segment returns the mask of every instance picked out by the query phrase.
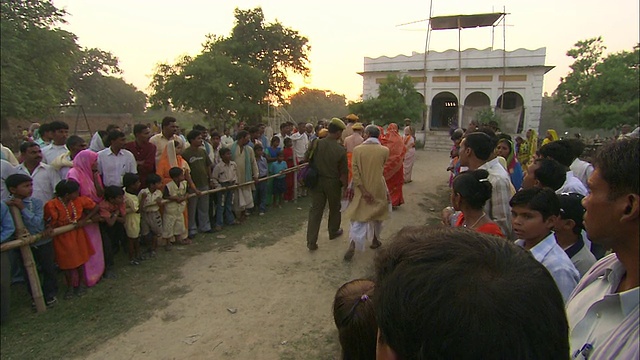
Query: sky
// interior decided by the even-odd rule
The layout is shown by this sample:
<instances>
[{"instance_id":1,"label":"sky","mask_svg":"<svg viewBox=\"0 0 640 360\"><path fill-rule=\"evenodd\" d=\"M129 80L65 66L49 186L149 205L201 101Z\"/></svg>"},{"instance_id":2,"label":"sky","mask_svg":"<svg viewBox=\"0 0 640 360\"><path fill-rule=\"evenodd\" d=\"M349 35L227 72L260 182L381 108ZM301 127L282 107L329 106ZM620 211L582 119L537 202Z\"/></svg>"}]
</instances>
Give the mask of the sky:
<instances>
[{"instance_id":1,"label":"sky","mask_svg":"<svg viewBox=\"0 0 640 360\"><path fill-rule=\"evenodd\" d=\"M363 71L364 57L394 56L424 51L427 25L425 21L403 26L398 25L429 18L429 0L370 0L366 1L344 0L238 0L234 1L216 0L54 0L54 4L68 12L64 28L76 34L80 45L87 48L94 47L111 52L119 58L124 79L146 93L150 92L149 85L156 63L172 63L182 55L196 55L201 52L206 33L228 36L234 25L233 11L236 7L242 9L262 8L267 22L277 21L307 37L311 48L309 56L311 73L307 78L293 77L296 88L307 87L332 91L346 96L348 100L358 100L362 93L362 77L356 73ZM519 48L534 49L546 47L546 64L556 67L545 75L544 91L550 93L556 88L561 77L567 75L572 59L565 54L577 41L602 35L607 53L630 49L639 42L639 2L635 0L617 0L609 2L590 0L552 0L495 2L488 0L433 0L432 16L481 13L506 10L506 50L511 51ZM492 36L490 28L462 30L462 48L491 48ZM457 49L457 30L433 31L430 46L431 51ZM494 34L495 48L502 48L503 39L501 26Z\"/></svg>"}]
</instances>

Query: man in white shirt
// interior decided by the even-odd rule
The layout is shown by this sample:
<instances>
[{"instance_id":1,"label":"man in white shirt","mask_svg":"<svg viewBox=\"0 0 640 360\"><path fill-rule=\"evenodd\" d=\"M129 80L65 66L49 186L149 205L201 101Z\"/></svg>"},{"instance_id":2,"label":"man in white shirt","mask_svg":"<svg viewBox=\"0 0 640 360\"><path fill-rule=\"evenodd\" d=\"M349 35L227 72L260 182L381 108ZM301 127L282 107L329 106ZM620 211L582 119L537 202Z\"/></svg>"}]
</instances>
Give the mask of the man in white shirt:
<instances>
[{"instance_id":1,"label":"man in white shirt","mask_svg":"<svg viewBox=\"0 0 640 360\"><path fill-rule=\"evenodd\" d=\"M568 140L560 140L551 142L541 147L539 151L542 157L554 159L566 168L566 179L561 188L556 191L557 194L568 193L577 193L584 196L588 195L588 190L579 179L575 177L573 173L569 168L574 159L575 148L570 144Z\"/></svg>"},{"instance_id":2,"label":"man in white shirt","mask_svg":"<svg viewBox=\"0 0 640 360\"><path fill-rule=\"evenodd\" d=\"M225 128L223 134L221 137L221 146L225 148L229 148L233 145L234 141L233 137L231 136L230 135L230 130L229 128Z\"/></svg>"},{"instance_id":3,"label":"man in white shirt","mask_svg":"<svg viewBox=\"0 0 640 360\"><path fill-rule=\"evenodd\" d=\"M276 134L275 136L279 138L280 142L278 146L278 149L282 150L284 147L284 139L289 137L291 136L292 128L293 124L290 122L285 122L280 124L280 133Z\"/></svg>"},{"instance_id":4,"label":"man in white shirt","mask_svg":"<svg viewBox=\"0 0 640 360\"><path fill-rule=\"evenodd\" d=\"M0 201L3 201L9 198L9 194L8 190L5 185L5 179L16 172L15 168L9 161L2 159L0 161Z\"/></svg>"},{"instance_id":5,"label":"man in white shirt","mask_svg":"<svg viewBox=\"0 0 640 360\"><path fill-rule=\"evenodd\" d=\"M96 153L106 148L108 144L104 145L103 136L106 141L107 134L113 130L121 130L119 126L114 124L107 125L106 131L99 130L95 132L91 140L90 139L89 149Z\"/></svg>"},{"instance_id":6,"label":"man in white shirt","mask_svg":"<svg viewBox=\"0 0 640 360\"><path fill-rule=\"evenodd\" d=\"M309 140L305 130L306 123L298 123L297 132L293 133L289 136L293 142L293 146L294 156L296 161L296 165L301 163L304 160L306 151L307 151Z\"/></svg>"},{"instance_id":7,"label":"man in white shirt","mask_svg":"<svg viewBox=\"0 0 640 360\"><path fill-rule=\"evenodd\" d=\"M163 118L161 125L161 133L154 135L148 141L156 146L156 155L155 157L157 166L161 156L169 142L174 140L178 141L182 143L183 148L185 147L185 143L179 135L178 137L179 128L177 124L177 119L168 116Z\"/></svg>"},{"instance_id":8,"label":"man in white shirt","mask_svg":"<svg viewBox=\"0 0 640 360\"><path fill-rule=\"evenodd\" d=\"M23 162L16 167L16 173L22 173L30 176L33 180L33 192L32 197L39 199L44 203L54 198L55 187L61 179L57 171L52 167L46 164L42 163L43 156L39 145L33 142L25 142L20 145L20 150Z\"/></svg>"},{"instance_id":9,"label":"man in white shirt","mask_svg":"<svg viewBox=\"0 0 640 360\"><path fill-rule=\"evenodd\" d=\"M98 170L102 176L104 186L123 186L122 178L125 173L132 173L137 174L137 163L133 154L124 148L126 141L126 137L124 133L117 130L112 130L108 136L108 141L111 143L110 147L98 152Z\"/></svg>"},{"instance_id":10,"label":"man in white shirt","mask_svg":"<svg viewBox=\"0 0 640 360\"><path fill-rule=\"evenodd\" d=\"M51 164L54 160L57 157L68 152L68 150L65 143L68 137L69 130L69 126L65 122L59 121L55 121L49 124L49 126L53 133L53 137L52 142L48 145L42 148L43 160L46 164Z\"/></svg>"},{"instance_id":11,"label":"man in white shirt","mask_svg":"<svg viewBox=\"0 0 640 360\"><path fill-rule=\"evenodd\" d=\"M10 148L4 146L4 145L0 144L0 152L1 158L2 160L6 160L8 162L13 166L17 166L19 163L17 159Z\"/></svg>"},{"instance_id":12,"label":"man in white shirt","mask_svg":"<svg viewBox=\"0 0 640 360\"><path fill-rule=\"evenodd\" d=\"M575 158L571 164L570 169L573 173L575 177L579 179L588 190L587 182L594 170L593 165L588 162L584 161L579 158L583 153L585 148L585 144L578 139L571 139L567 140L573 149L573 155Z\"/></svg>"},{"instance_id":13,"label":"man in white shirt","mask_svg":"<svg viewBox=\"0 0 640 360\"><path fill-rule=\"evenodd\" d=\"M490 160L495 148L495 142L487 133L478 132L468 134L464 137L461 143L459 153L460 166L467 166L470 170L483 169L489 172L488 180L492 185L492 196L485 206L485 211L489 217L499 225L503 233L508 238L512 238L511 234L511 215L509 201L515 192L509 174L499 162L497 158Z\"/></svg>"},{"instance_id":14,"label":"man in white shirt","mask_svg":"<svg viewBox=\"0 0 640 360\"><path fill-rule=\"evenodd\" d=\"M584 225L590 240L612 249L612 253L598 261L581 280L567 302L566 310L568 319L571 355L573 359L638 359L640 355L639 347L640 263L640 194L639 183L640 143L638 139L628 139L609 143L600 150L594 160L595 169L589 180L590 194L582 201L586 212L584 216Z\"/></svg>"}]
</instances>

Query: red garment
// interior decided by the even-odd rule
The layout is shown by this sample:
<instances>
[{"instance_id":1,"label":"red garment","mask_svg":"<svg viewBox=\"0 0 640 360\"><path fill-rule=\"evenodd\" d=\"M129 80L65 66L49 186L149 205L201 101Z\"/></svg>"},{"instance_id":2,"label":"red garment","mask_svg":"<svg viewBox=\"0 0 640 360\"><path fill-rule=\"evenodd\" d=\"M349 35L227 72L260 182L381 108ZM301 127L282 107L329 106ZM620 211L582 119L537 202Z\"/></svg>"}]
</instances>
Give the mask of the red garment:
<instances>
[{"instance_id":1,"label":"red garment","mask_svg":"<svg viewBox=\"0 0 640 360\"><path fill-rule=\"evenodd\" d=\"M155 162L156 146L149 142L144 143L140 146L136 141L133 141L125 144L124 148L130 151L134 156L137 162L140 161L145 161L142 165L138 163L137 168L138 174L140 178L141 184L141 189L148 187L146 183L146 178L148 174L155 173Z\"/></svg>"},{"instance_id":2,"label":"red garment","mask_svg":"<svg viewBox=\"0 0 640 360\"><path fill-rule=\"evenodd\" d=\"M120 216L126 216L126 210L124 202L119 205L116 205L106 200L98 204L99 208L99 216L105 219L109 219L113 213L118 212Z\"/></svg>"},{"instance_id":3,"label":"red garment","mask_svg":"<svg viewBox=\"0 0 640 360\"><path fill-rule=\"evenodd\" d=\"M404 203L402 189L404 182L404 175L403 164L406 151L403 138L399 135L396 123L392 123L388 126L384 144L389 150L389 156L384 168L384 175L391 198L392 207L398 206Z\"/></svg>"},{"instance_id":4,"label":"red garment","mask_svg":"<svg viewBox=\"0 0 640 360\"><path fill-rule=\"evenodd\" d=\"M484 233L501 237L505 237L500 228L495 222L489 222L473 229L478 232ZM455 225L457 227L462 227L464 222L464 214L460 214L457 221Z\"/></svg>"},{"instance_id":5,"label":"red garment","mask_svg":"<svg viewBox=\"0 0 640 360\"><path fill-rule=\"evenodd\" d=\"M286 173L286 191L283 196L284 200L288 201L292 201L294 198L294 172ZM292 147L282 149L285 160L287 164L287 168L290 168L294 166L293 155L294 155Z\"/></svg>"}]
</instances>

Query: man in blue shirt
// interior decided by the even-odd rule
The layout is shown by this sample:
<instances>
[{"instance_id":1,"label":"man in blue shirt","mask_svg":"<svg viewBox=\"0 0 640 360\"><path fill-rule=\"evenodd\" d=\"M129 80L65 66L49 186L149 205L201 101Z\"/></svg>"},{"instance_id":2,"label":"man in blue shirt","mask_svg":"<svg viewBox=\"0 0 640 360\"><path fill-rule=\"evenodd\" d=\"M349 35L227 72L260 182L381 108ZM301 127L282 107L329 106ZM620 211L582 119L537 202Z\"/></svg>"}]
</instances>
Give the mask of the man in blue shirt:
<instances>
[{"instance_id":1,"label":"man in blue shirt","mask_svg":"<svg viewBox=\"0 0 640 360\"><path fill-rule=\"evenodd\" d=\"M11 277L9 251L0 252L0 324L5 323L8 319L9 309L10 293ZM0 202L0 217L1 221L0 236L0 243L2 243L10 240L15 230L13 220L8 207L4 202Z\"/></svg>"}]
</instances>

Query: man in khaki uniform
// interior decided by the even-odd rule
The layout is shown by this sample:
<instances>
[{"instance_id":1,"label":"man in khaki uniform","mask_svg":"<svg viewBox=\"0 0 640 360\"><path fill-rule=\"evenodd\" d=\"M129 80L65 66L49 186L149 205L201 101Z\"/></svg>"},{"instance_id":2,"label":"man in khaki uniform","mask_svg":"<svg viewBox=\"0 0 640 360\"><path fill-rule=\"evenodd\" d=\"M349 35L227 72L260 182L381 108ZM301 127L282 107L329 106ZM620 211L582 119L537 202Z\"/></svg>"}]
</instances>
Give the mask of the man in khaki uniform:
<instances>
[{"instance_id":1,"label":"man in khaki uniform","mask_svg":"<svg viewBox=\"0 0 640 360\"><path fill-rule=\"evenodd\" d=\"M344 140L349 136L353 134L353 130L352 127L357 121L358 123L359 117L354 114L350 114L345 117L347 121L346 127L341 136L341 143L344 143Z\"/></svg>"},{"instance_id":2,"label":"man in khaki uniform","mask_svg":"<svg viewBox=\"0 0 640 360\"><path fill-rule=\"evenodd\" d=\"M354 196L347 209L345 214L352 221L349 234L350 240L350 246L343 259L350 262L356 248L360 251L364 251L366 243L371 243L372 250L381 246L379 238L382 228L382 222L388 218L390 204L385 179L383 173L385 164L389 156L389 149L379 142L380 131L375 125L368 125L365 130L365 139L363 143L355 148L353 152L352 163L353 177L352 181L354 192Z\"/></svg>"},{"instance_id":3,"label":"man in khaki uniform","mask_svg":"<svg viewBox=\"0 0 640 360\"><path fill-rule=\"evenodd\" d=\"M329 202L329 215L328 224L329 238L333 239L342 235L343 231L340 227L341 222L340 203L343 188L347 186L347 177L348 173L346 151L339 143L343 131L346 127L343 121L334 117L328 125L328 135L324 138L316 140L317 145L310 148L310 155L319 175L318 183L311 191L312 203L309 213L307 233L307 246L310 251L318 250L317 239L326 202Z\"/></svg>"}]
</instances>

